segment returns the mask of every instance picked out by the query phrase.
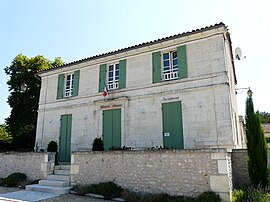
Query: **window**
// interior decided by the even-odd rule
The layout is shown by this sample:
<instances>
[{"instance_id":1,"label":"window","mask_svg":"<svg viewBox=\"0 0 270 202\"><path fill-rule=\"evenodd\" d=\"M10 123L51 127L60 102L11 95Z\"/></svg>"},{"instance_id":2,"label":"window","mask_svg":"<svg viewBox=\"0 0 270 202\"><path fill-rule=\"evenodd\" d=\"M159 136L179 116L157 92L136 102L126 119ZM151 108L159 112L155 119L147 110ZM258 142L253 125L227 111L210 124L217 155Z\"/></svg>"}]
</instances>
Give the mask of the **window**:
<instances>
[{"instance_id":1,"label":"window","mask_svg":"<svg viewBox=\"0 0 270 202\"><path fill-rule=\"evenodd\" d=\"M118 89L119 87L119 64L113 64L108 66L108 72L107 89L109 90Z\"/></svg>"},{"instance_id":2,"label":"window","mask_svg":"<svg viewBox=\"0 0 270 202\"><path fill-rule=\"evenodd\" d=\"M67 98L70 97L76 96L78 95L79 87L79 82L80 70L76 70L78 71L70 72L72 73L60 74L58 76L58 80L57 95L57 99Z\"/></svg>"},{"instance_id":3,"label":"window","mask_svg":"<svg viewBox=\"0 0 270 202\"><path fill-rule=\"evenodd\" d=\"M66 74L65 88L64 93L64 97L71 97L73 95L74 79L74 74L68 74L67 76Z\"/></svg>"},{"instance_id":4,"label":"window","mask_svg":"<svg viewBox=\"0 0 270 202\"><path fill-rule=\"evenodd\" d=\"M113 64L101 64L99 68L99 92L103 92L104 90L105 85L106 85L108 90L121 89L126 88L126 59L122 59L124 60L118 60L120 61Z\"/></svg>"},{"instance_id":5,"label":"window","mask_svg":"<svg viewBox=\"0 0 270 202\"><path fill-rule=\"evenodd\" d=\"M162 80L165 80L163 81L178 79L178 63L177 52L175 51L170 51L172 52L163 53L162 56Z\"/></svg>"},{"instance_id":6,"label":"window","mask_svg":"<svg viewBox=\"0 0 270 202\"><path fill-rule=\"evenodd\" d=\"M176 79L181 79L188 78L187 56L186 49L186 45L181 45L183 46L178 46L175 50L171 51L163 52L159 51L155 52L152 53L152 82L154 83L158 83L162 81L168 81Z\"/></svg>"}]
</instances>

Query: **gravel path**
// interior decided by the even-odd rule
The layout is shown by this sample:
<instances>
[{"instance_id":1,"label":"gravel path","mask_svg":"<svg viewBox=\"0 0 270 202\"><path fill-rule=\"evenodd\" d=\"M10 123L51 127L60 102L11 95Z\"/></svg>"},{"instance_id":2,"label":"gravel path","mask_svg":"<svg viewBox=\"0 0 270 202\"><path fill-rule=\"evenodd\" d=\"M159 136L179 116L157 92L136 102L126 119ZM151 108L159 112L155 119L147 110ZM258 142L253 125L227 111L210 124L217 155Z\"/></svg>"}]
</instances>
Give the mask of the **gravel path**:
<instances>
[{"instance_id":1,"label":"gravel path","mask_svg":"<svg viewBox=\"0 0 270 202\"><path fill-rule=\"evenodd\" d=\"M67 194L65 195L61 195L61 196L48 199L44 200L40 200L39 202L111 202L113 201L107 200L97 199L89 197L83 196L79 196L71 194ZM0 186L0 194L10 192L20 191L24 189L14 188L4 187Z\"/></svg>"},{"instance_id":2,"label":"gravel path","mask_svg":"<svg viewBox=\"0 0 270 202\"><path fill-rule=\"evenodd\" d=\"M110 202L110 200L106 200L98 199L93 198L84 196L80 196L69 194L65 194L67 195L62 195L58 197L56 197L49 199L38 201L41 202Z\"/></svg>"},{"instance_id":3,"label":"gravel path","mask_svg":"<svg viewBox=\"0 0 270 202\"><path fill-rule=\"evenodd\" d=\"M4 187L0 186L0 194L6 193L9 192L13 192L23 190L19 188L15 188L11 187L13 188L9 187Z\"/></svg>"}]
</instances>

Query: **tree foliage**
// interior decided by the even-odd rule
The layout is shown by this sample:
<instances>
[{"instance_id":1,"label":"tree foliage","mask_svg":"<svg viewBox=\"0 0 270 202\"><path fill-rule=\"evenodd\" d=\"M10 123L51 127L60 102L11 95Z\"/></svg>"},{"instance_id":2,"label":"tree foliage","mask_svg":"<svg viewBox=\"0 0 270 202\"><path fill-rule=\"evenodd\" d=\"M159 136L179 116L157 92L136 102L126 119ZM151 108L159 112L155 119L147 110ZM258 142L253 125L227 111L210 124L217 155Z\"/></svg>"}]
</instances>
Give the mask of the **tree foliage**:
<instances>
[{"instance_id":1,"label":"tree foliage","mask_svg":"<svg viewBox=\"0 0 270 202\"><path fill-rule=\"evenodd\" d=\"M270 123L270 113L268 112L259 112L259 113L261 120L262 123Z\"/></svg>"},{"instance_id":2,"label":"tree foliage","mask_svg":"<svg viewBox=\"0 0 270 202\"><path fill-rule=\"evenodd\" d=\"M11 77L7 83L9 87L10 94L8 98L8 103L11 108L11 112L10 116L6 119L6 123L8 132L12 135L13 139L12 146L13 144L13 150L30 150L34 149L36 128L38 106L40 89L41 81L37 79L35 74L39 71L47 69L53 66L57 66L63 64L62 58L57 58L53 61L48 60L43 56L38 56L30 58L19 53L13 60L10 66L8 66L4 69L6 74ZM21 85L26 83L26 91L24 92L21 91Z\"/></svg>"},{"instance_id":3,"label":"tree foliage","mask_svg":"<svg viewBox=\"0 0 270 202\"><path fill-rule=\"evenodd\" d=\"M262 127L259 115L259 113L255 113L254 110L253 102L252 97L248 97L246 101L246 131L247 143L248 157L249 155L248 166L249 176L252 184L256 187L260 186L264 187L267 186L268 182L267 159L268 149L266 141Z\"/></svg>"},{"instance_id":4,"label":"tree foliage","mask_svg":"<svg viewBox=\"0 0 270 202\"><path fill-rule=\"evenodd\" d=\"M6 126L3 124L1 124L0 127L0 142L5 143L10 143L12 141L12 137L11 136L6 129Z\"/></svg>"}]
</instances>

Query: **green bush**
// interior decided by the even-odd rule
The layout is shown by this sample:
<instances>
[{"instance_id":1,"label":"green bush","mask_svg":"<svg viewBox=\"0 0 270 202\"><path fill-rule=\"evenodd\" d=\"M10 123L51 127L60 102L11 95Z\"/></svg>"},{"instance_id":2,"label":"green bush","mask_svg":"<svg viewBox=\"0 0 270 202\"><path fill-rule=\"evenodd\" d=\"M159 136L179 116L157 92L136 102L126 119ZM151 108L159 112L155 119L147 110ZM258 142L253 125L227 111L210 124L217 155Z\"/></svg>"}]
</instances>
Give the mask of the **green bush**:
<instances>
[{"instance_id":1,"label":"green bush","mask_svg":"<svg viewBox=\"0 0 270 202\"><path fill-rule=\"evenodd\" d=\"M247 189L245 189L235 190L233 191L232 202L258 202L265 202L270 201L270 194L266 193L268 192L264 190L255 189L251 188Z\"/></svg>"},{"instance_id":2,"label":"green bush","mask_svg":"<svg viewBox=\"0 0 270 202\"><path fill-rule=\"evenodd\" d=\"M104 147L103 140L100 138L95 138L92 144L92 151L104 151Z\"/></svg>"},{"instance_id":3,"label":"green bush","mask_svg":"<svg viewBox=\"0 0 270 202\"><path fill-rule=\"evenodd\" d=\"M26 174L20 173L12 173L12 174L2 180L2 185L9 187L15 187L19 185L19 183L20 183L26 180L27 178Z\"/></svg>"},{"instance_id":4,"label":"green bush","mask_svg":"<svg viewBox=\"0 0 270 202\"><path fill-rule=\"evenodd\" d=\"M121 196L121 193L123 189L119 186L112 182L106 182L102 183L89 185L76 185L71 189L73 190L79 195L86 195L84 194L90 193L102 195L107 199L119 197Z\"/></svg>"},{"instance_id":5,"label":"green bush","mask_svg":"<svg viewBox=\"0 0 270 202\"><path fill-rule=\"evenodd\" d=\"M215 192L209 191L205 192L204 192L199 195L198 195L197 199L199 200L197 201L204 202L210 202L208 201L215 202L221 202L221 200L219 196L219 194L218 196Z\"/></svg>"},{"instance_id":6,"label":"green bush","mask_svg":"<svg viewBox=\"0 0 270 202\"><path fill-rule=\"evenodd\" d=\"M47 150L49 152L57 152L57 143L54 141L50 141L48 145Z\"/></svg>"},{"instance_id":7,"label":"green bush","mask_svg":"<svg viewBox=\"0 0 270 202\"><path fill-rule=\"evenodd\" d=\"M122 193L122 197L124 198L125 202L140 202L141 196L138 194L134 192L132 192L128 190L125 189Z\"/></svg>"},{"instance_id":8,"label":"green bush","mask_svg":"<svg viewBox=\"0 0 270 202\"><path fill-rule=\"evenodd\" d=\"M58 147L57 142L53 141L50 141L48 145L47 150L49 152L55 152L55 165L58 165L58 154L57 150L58 152Z\"/></svg>"},{"instance_id":9,"label":"green bush","mask_svg":"<svg viewBox=\"0 0 270 202\"><path fill-rule=\"evenodd\" d=\"M121 196L121 192L123 189L119 186L112 182L106 182L102 183L96 184L91 185L89 190L91 193L103 195L106 199L114 198L119 197Z\"/></svg>"},{"instance_id":10,"label":"green bush","mask_svg":"<svg viewBox=\"0 0 270 202\"><path fill-rule=\"evenodd\" d=\"M72 190L76 192L78 195L83 196L88 193L90 193L90 185L82 185L78 184L78 185L73 186Z\"/></svg>"}]
</instances>

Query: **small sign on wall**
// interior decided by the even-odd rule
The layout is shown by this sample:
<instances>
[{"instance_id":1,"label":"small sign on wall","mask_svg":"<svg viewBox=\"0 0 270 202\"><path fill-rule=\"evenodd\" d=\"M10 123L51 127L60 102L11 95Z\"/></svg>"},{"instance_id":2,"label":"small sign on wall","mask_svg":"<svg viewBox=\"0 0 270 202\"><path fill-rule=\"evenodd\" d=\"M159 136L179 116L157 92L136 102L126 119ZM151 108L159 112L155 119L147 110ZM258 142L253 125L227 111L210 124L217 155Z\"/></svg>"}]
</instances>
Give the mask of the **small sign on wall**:
<instances>
[{"instance_id":1,"label":"small sign on wall","mask_svg":"<svg viewBox=\"0 0 270 202\"><path fill-rule=\"evenodd\" d=\"M103 110L108 109L118 108L121 108L122 105L120 104L113 104L111 105L102 105L99 107Z\"/></svg>"},{"instance_id":2,"label":"small sign on wall","mask_svg":"<svg viewBox=\"0 0 270 202\"><path fill-rule=\"evenodd\" d=\"M181 98L178 96L172 96L170 97L162 97L162 101L165 102L178 100Z\"/></svg>"},{"instance_id":3,"label":"small sign on wall","mask_svg":"<svg viewBox=\"0 0 270 202\"><path fill-rule=\"evenodd\" d=\"M169 134L171 133L168 132L164 133L164 135L165 137L169 137L171 135Z\"/></svg>"}]
</instances>

